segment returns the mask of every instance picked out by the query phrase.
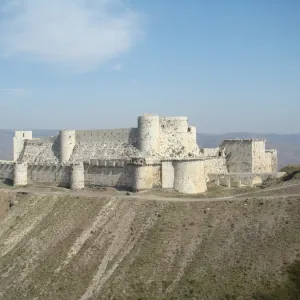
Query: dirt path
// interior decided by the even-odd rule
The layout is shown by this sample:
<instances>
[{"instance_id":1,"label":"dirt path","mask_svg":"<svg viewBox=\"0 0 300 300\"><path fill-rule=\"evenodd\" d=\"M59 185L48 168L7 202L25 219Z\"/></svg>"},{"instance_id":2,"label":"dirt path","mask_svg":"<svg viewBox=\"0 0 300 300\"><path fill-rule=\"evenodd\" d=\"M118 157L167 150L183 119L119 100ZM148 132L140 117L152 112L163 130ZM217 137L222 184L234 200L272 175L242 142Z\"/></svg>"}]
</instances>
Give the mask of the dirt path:
<instances>
[{"instance_id":1,"label":"dirt path","mask_svg":"<svg viewBox=\"0 0 300 300\"><path fill-rule=\"evenodd\" d=\"M139 193L135 194L126 195L121 192L106 192L85 190L79 191L69 191L71 190L63 191L44 191L37 187L23 188L16 189L12 190L5 190L14 193L22 192L31 193L37 195L66 195L84 197L103 197L107 196L112 197L117 199L124 198L136 199L140 200L149 201L160 201L183 202L208 202L230 200L244 200L250 197L258 197L261 199L270 199L274 198L274 195L259 195L268 192L277 191L285 189L296 186L300 186L300 182L296 184L284 185L279 187L269 188L262 190L242 193L234 195L229 196L217 197L197 198L191 197L176 197L155 195ZM300 194L291 194L288 193L280 195L276 195L277 198L281 198L294 197L300 196Z\"/></svg>"}]
</instances>

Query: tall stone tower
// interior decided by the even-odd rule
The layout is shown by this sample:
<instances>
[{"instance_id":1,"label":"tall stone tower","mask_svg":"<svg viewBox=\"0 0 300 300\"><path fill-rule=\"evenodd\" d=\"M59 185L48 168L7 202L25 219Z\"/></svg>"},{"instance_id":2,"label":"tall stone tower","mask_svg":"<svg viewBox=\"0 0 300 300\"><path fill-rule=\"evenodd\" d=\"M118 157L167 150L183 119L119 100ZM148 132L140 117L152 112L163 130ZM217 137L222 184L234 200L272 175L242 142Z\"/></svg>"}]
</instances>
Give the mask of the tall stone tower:
<instances>
[{"instance_id":1,"label":"tall stone tower","mask_svg":"<svg viewBox=\"0 0 300 300\"><path fill-rule=\"evenodd\" d=\"M61 163L65 163L68 162L72 154L73 150L75 146L76 140L76 131L74 130L64 130L60 131L60 153Z\"/></svg>"},{"instance_id":2,"label":"tall stone tower","mask_svg":"<svg viewBox=\"0 0 300 300\"><path fill-rule=\"evenodd\" d=\"M24 141L32 139L32 131L15 131L15 135L13 139L13 160L16 162L18 160L21 153L24 147Z\"/></svg>"},{"instance_id":3,"label":"tall stone tower","mask_svg":"<svg viewBox=\"0 0 300 300\"><path fill-rule=\"evenodd\" d=\"M140 116L138 118L138 135L139 140L138 145L140 151L143 152L159 152L160 134L160 119L158 115L150 115L144 114L146 115Z\"/></svg>"}]
</instances>

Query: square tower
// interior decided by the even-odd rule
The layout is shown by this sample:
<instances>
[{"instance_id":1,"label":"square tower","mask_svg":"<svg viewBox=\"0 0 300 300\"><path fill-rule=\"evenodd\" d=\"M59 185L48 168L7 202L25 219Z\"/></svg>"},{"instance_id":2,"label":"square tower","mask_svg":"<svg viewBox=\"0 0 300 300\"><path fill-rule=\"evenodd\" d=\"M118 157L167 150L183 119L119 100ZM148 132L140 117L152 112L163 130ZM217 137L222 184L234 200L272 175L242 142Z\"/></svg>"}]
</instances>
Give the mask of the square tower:
<instances>
[{"instance_id":1,"label":"square tower","mask_svg":"<svg viewBox=\"0 0 300 300\"><path fill-rule=\"evenodd\" d=\"M229 173L265 173L265 148L266 140L262 139L227 139L222 142L221 148L223 148L225 152L226 162Z\"/></svg>"},{"instance_id":2,"label":"square tower","mask_svg":"<svg viewBox=\"0 0 300 300\"><path fill-rule=\"evenodd\" d=\"M32 138L32 131L15 131L15 135L13 139L13 160L16 162L18 160L21 153L24 147L24 141L27 140L31 140Z\"/></svg>"}]
</instances>

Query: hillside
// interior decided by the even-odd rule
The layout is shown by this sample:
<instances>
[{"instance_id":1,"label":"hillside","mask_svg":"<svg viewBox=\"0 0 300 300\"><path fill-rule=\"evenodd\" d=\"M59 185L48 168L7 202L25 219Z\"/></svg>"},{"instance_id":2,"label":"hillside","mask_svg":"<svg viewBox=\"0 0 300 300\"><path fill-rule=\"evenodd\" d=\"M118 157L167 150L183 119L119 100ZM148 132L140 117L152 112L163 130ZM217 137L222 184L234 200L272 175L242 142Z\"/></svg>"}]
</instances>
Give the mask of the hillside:
<instances>
[{"instance_id":1,"label":"hillside","mask_svg":"<svg viewBox=\"0 0 300 300\"><path fill-rule=\"evenodd\" d=\"M278 150L279 164L279 168L289 164L300 164L300 134L262 134L240 133L231 133L216 135L208 134L204 134L200 133L198 136L198 144L202 147L215 147L219 145L223 139L228 138L248 138L252 137L265 138L267 139L267 148L274 148ZM7 160L12 159L12 141L14 133L13 130L0 130L0 159ZM58 134L56 130L35 130L33 133L35 137L49 136Z\"/></svg>"},{"instance_id":2,"label":"hillside","mask_svg":"<svg viewBox=\"0 0 300 300\"><path fill-rule=\"evenodd\" d=\"M254 194L246 196L238 196L227 200L168 197L166 198L147 194L127 196L123 193L111 191L82 193L45 190L28 191L29 195L6 190L0 191L0 298L5 300L30 299L75 299L152 299L232 299L299 299L300 291L299 281L300 227L300 196L292 196L300 193L300 188L298 184L290 189L285 187L281 193L272 190L263 194L256 190Z\"/></svg>"}]
</instances>

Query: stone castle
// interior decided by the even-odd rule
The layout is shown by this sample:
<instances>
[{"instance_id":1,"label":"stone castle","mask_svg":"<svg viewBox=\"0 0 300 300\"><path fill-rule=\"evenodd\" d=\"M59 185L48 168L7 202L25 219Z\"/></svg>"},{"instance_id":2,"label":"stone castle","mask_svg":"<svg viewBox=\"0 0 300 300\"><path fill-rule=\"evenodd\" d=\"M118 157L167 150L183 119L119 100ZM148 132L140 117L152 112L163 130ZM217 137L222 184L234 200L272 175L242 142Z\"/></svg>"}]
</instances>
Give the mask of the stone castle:
<instances>
[{"instance_id":1,"label":"stone castle","mask_svg":"<svg viewBox=\"0 0 300 300\"><path fill-rule=\"evenodd\" d=\"M231 187L252 186L271 176L277 176L277 150L265 150L266 141L262 139L226 139L218 148L199 148L196 139L196 127L188 125L188 117L161 117L157 115L146 114L138 118L138 128L103 130L61 130L57 136L42 138L32 138L32 131L16 131L13 140L13 161L0 161L0 180L12 180L15 186L40 185L68 187L75 190L84 188L103 187L112 187L137 191L147 190L153 188L173 189L179 192L192 194L205 192L207 188L207 182L212 181L220 185Z\"/></svg>"}]
</instances>

